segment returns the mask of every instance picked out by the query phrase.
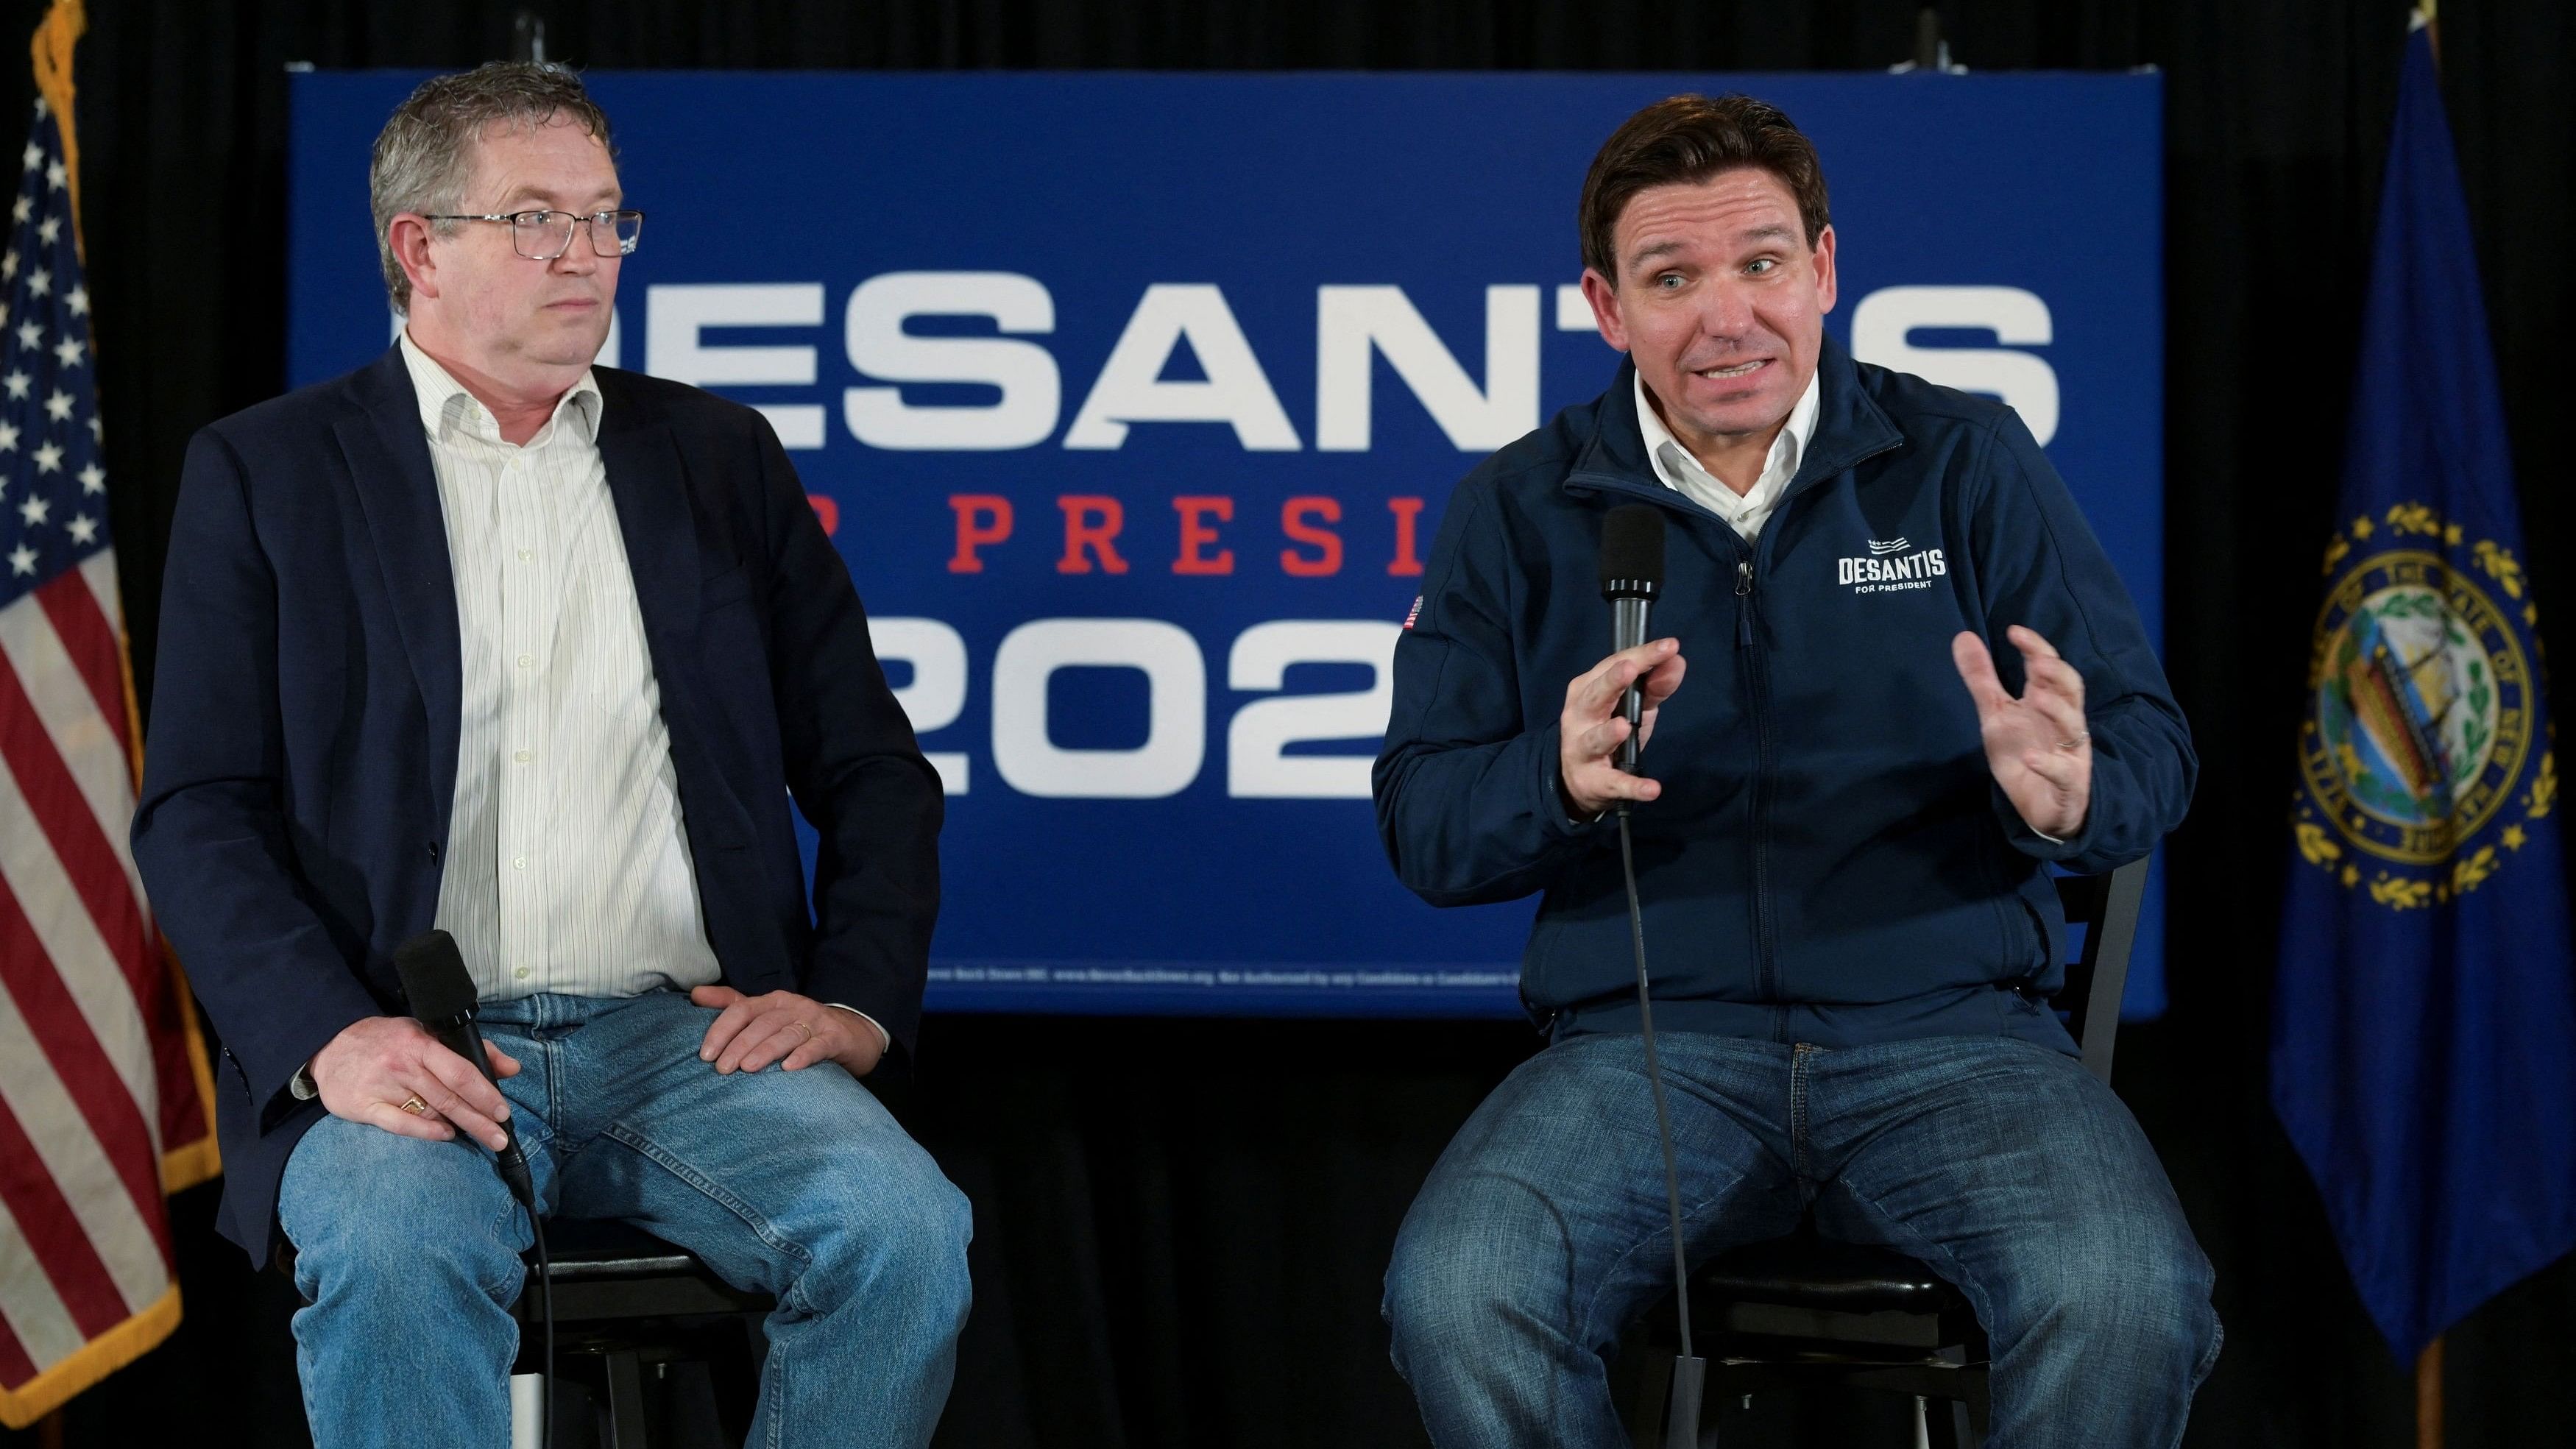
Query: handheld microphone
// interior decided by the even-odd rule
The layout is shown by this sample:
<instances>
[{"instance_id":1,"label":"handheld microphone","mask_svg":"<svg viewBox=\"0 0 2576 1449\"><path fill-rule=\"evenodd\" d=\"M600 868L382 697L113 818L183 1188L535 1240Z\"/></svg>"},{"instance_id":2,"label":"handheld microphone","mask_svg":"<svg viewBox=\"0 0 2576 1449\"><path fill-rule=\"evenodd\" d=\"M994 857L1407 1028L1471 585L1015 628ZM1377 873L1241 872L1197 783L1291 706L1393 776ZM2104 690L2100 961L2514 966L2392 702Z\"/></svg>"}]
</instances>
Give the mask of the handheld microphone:
<instances>
[{"instance_id":1,"label":"handheld microphone","mask_svg":"<svg viewBox=\"0 0 2576 1449\"><path fill-rule=\"evenodd\" d=\"M450 933L434 929L409 939L395 950L395 965L415 1017L444 1045L492 1079L492 1072L474 1016L477 1000L476 988ZM534 1211L531 1173L509 1118L499 1122L506 1144L496 1156L500 1174L519 1204Z\"/></svg>"},{"instance_id":2,"label":"handheld microphone","mask_svg":"<svg viewBox=\"0 0 2576 1449\"><path fill-rule=\"evenodd\" d=\"M1665 1173L1680 1344L1667 1390L1662 1442L1666 1449L1696 1449L1707 1362L1696 1355L1690 1311L1688 1276L1676 1157L1654 1034L1650 984L1632 846L1629 802L1621 800L1616 811L1636 970L1643 1051ZM1604 521L1599 557L1602 595L1612 603L1614 652L1647 642L1651 604L1661 591L1665 569L1666 520L1660 507L1636 502L1611 509ZM1615 761L1622 772L1637 773L1641 741L1643 698L1641 683L1624 692L1620 709L1632 728Z\"/></svg>"},{"instance_id":3,"label":"handheld microphone","mask_svg":"<svg viewBox=\"0 0 2576 1449\"><path fill-rule=\"evenodd\" d=\"M1664 580L1666 522L1663 510L1651 504L1635 503L1612 508L1604 520L1599 557L1601 592L1613 607L1613 651L1626 650L1648 641L1651 604L1660 593ZM1641 739L1643 699L1641 685L1633 685L1622 695L1621 712L1633 728L1618 752L1617 767L1627 773L1637 773Z\"/></svg>"}]
</instances>

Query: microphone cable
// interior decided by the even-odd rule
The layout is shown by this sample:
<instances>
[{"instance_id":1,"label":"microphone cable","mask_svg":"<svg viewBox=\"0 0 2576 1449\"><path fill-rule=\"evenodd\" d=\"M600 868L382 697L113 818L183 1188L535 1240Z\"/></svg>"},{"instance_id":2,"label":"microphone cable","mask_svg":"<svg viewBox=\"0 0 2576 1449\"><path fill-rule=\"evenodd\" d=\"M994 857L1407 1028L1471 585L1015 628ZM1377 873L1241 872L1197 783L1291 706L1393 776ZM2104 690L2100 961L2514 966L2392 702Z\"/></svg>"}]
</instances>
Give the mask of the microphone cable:
<instances>
[{"instance_id":1,"label":"microphone cable","mask_svg":"<svg viewBox=\"0 0 2576 1449\"><path fill-rule=\"evenodd\" d=\"M536 1256L543 1343L539 1401L539 1443L542 1449L552 1449L552 1391L554 1378L555 1330L549 1254L541 1217L531 1201L523 1203L532 1231Z\"/></svg>"},{"instance_id":2,"label":"microphone cable","mask_svg":"<svg viewBox=\"0 0 2576 1449\"><path fill-rule=\"evenodd\" d=\"M555 1329L549 1252L533 1183L533 1175L522 1153L511 1151L496 1158L496 1168L512 1196L521 1204L530 1227L537 1261L536 1272L543 1345L541 1365L539 1405L540 1423L538 1441L540 1449L553 1449L552 1393L555 1367ZM479 1049L479 1037L468 1044Z\"/></svg>"},{"instance_id":3,"label":"microphone cable","mask_svg":"<svg viewBox=\"0 0 2576 1449\"><path fill-rule=\"evenodd\" d=\"M444 1046L480 1070L498 1088L476 1021L477 990L452 935L434 928L406 940L394 953L396 969L413 1016ZM552 1392L554 1376L554 1324L550 1260L531 1169L506 1117L499 1124L506 1140L494 1158L495 1169L512 1197L526 1211L536 1255L543 1343L540 1390L540 1425L538 1439L541 1449L552 1449Z\"/></svg>"},{"instance_id":4,"label":"microphone cable","mask_svg":"<svg viewBox=\"0 0 2576 1449\"><path fill-rule=\"evenodd\" d=\"M1678 1187L1677 1161L1652 1021L1650 982L1642 926L1642 911L1634 869L1629 802L1622 800L1616 810L1637 983L1642 1042L1665 1179L1680 1345L1667 1402L1665 1449L1696 1449L1706 1363L1696 1355L1691 1316L1683 1217Z\"/></svg>"},{"instance_id":5,"label":"microphone cable","mask_svg":"<svg viewBox=\"0 0 2576 1449\"><path fill-rule=\"evenodd\" d=\"M1679 1193L1677 1160L1652 1018L1651 991L1631 833L1631 802L1622 798L1616 805L1621 861L1636 969L1642 1043L1665 1180L1680 1346L1666 1400L1665 1449L1696 1449L1706 1365L1696 1354L1692 1324L1684 1224ZM1598 563L1602 596L1613 606L1613 650L1630 650L1647 642L1651 604L1664 585L1667 522L1660 507L1631 502L1610 509L1603 519ZM1620 712L1631 727L1617 754L1615 768L1633 775L1639 772L1644 726L1644 681L1642 675L1625 689Z\"/></svg>"}]
</instances>

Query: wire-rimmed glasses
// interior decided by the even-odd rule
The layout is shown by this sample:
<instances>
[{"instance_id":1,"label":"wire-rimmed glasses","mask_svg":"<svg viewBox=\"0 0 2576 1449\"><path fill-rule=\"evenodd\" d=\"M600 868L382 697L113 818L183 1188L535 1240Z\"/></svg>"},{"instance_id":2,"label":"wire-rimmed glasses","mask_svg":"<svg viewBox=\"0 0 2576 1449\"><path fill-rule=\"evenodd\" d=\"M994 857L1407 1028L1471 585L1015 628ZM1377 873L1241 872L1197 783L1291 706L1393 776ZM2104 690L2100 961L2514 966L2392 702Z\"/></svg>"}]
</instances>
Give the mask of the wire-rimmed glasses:
<instances>
[{"instance_id":1,"label":"wire-rimmed glasses","mask_svg":"<svg viewBox=\"0 0 2576 1449\"><path fill-rule=\"evenodd\" d=\"M571 247L575 231L587 222L593 251L603 259L631 255L638 245L645 213L639 210L605 210L587 215L557 210L536 210L501 214L424 214L424 220L477 221L509 225L517 255L530 260L551 261L559 258Z\"/></svg>"}]
</instances>

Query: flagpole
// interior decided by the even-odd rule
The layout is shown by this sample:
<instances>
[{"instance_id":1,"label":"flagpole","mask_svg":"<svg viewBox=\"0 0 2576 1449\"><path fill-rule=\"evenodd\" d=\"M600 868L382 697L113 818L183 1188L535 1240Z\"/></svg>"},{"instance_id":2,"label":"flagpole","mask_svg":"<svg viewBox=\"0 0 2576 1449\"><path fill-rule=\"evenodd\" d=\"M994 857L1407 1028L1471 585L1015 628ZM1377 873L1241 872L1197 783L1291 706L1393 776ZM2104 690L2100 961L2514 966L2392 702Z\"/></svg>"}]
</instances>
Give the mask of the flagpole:
<instances>
[{"instance_id":1,"label":"flagpole","mask_svg":"<svg viewBox=\"0 0 2576 1449\"><path fill-rule=\"evenodd\" d=\"M2416 1449L2444 1449L2444 1338L2438 1334L2422 1350L2415 1365ZM2417 9L2423 20L2429 49L2438 75L2440 55L2437 0L2420 0Z\"/></svg>"},{"instance_id":2,"label":"flagpole","mask_svg":"<svg viewBox=\"0 0 2576 1449\"><path fill-rule=\"evenodd\" d=\"M2444 1338L2437 1334L2421 1352L2415 1366L2416 1434L2417 1449L2444 1449ZM2440 52L2437 6L2439 0L2420 0L2418 7L2426 29L2428 46L2438 74Z\"/></svg>"},{"instance_id":3,"label":"flagpole","mask_svg":"<svg viewBox=\"0 0 2576 1449\"><path fill-rule=\"evenodd\" d=\"M2437 1336L2431 1340L2417 1360L2415 1378L2416 1400L2416 1440L2418 1449L2442 1449L2444 1437L2443 1377L2444 1339Z\"/></svg>"}]
</instances>

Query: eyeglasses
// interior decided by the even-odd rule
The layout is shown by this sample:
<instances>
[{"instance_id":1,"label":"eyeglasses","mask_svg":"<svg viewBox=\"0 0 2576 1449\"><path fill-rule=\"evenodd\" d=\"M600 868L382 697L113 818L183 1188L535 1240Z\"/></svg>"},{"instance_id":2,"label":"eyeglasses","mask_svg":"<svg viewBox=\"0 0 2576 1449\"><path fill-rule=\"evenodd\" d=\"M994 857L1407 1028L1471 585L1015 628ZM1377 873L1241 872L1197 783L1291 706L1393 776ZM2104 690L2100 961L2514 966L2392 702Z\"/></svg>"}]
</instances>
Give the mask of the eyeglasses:
<instances>
[{"instance_id":1,"label":"eyeglasses","mask_svg":"<svg viewBox=\"0 0 2576 1449\"><path fill-rule=\"evenodd\" d=\"M603 258L627 256L636 250L645 213L639 210L602 211L586 215L554 210L538 210L504 214L446 215L423 214L425 220L475 221L508 224L517 255L530 260L553 261L570 249L575 231L587 223L593 252Z\"/></svg>"}]
</instances>

